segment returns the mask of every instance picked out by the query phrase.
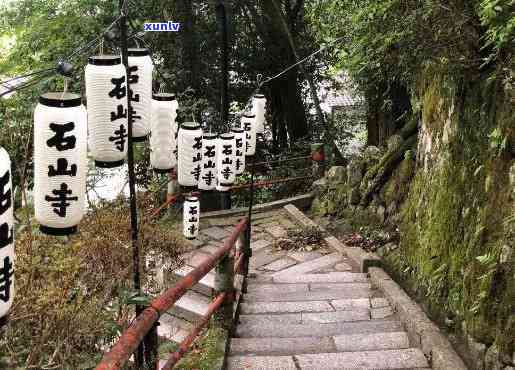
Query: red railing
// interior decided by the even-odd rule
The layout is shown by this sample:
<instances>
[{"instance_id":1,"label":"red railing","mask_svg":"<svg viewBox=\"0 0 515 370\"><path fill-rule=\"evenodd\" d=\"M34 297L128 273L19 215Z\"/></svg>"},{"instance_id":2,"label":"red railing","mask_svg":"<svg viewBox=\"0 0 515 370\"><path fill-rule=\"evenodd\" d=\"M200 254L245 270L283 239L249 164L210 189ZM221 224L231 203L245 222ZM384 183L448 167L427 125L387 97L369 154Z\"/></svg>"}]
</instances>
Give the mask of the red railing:
<instances>
[{"instance_id":1,"label":"red railing","mask_svg":"<svg viewBox=\"0 0 515 370\"><path fill-rule=\"evenodd\" d=\"M232 307L234 299L234 293L233 274L235 270L245 275L248 268L248 260L245 256L250 256L250 246L248 228L248 218L244 218L239 222L229 238L224 241L224 245L197 267L183 278L174 286L152 301L149 306L142 312L121 336L109 352L105 354L101 362L95 369L100 370L110 370L119 369L128 362L131 356L138 348L155 326L161 316L171 308L188 290L196 284L218 264L226 274L222 279L226 279L226 284L221 288L215 287L216 297L210 305L207 313L193 330L191 334L181 343L177 352L173 353L165 365L165 369L171 369L182 357L188 350L210 318L223 304ZM238 238L241 242L238 250L231 254ZM158 359L154 359L152 367L157 368ZM233 262L236 255L237 263ZM232 322L232 311L230 319ZM246 268L244 261L247 262Z\"/></svg>"}]
</instances>

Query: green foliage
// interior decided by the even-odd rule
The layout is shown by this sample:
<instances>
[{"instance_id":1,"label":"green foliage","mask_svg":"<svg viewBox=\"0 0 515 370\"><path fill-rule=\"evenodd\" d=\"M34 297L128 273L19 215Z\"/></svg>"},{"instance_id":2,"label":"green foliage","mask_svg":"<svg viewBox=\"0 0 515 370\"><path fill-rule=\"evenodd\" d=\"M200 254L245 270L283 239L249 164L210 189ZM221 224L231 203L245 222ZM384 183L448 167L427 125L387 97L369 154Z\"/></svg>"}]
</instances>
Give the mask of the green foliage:
<instances>
[{"instance_id":1,"label":"green foliage","mask_svg":"<svg viewBox=\"0 0 515 370\"><path fill-rule=\"evenodd\" d=\"M451 134L437 166L427 171L419 171L412 182L408 198L403 210L403 220L401 226L401 247L398 253L387 257L388 263L394 271L408 281L429 306L432 312L443 322L450 323L450 329L459 330L463 327L467 328L467 334L488 345L495 341L504 352L512 354L514 327L510 320L514 299L513 260L500 264L500 256L503 245L513 245L513 230L505 220L509 218L512 202L507 174L509 163L500 156L496 146L492 149L492 132L499 132L496 136L510 139L509 129L514 113L508 98L497 85L490 85L482 81L472 83L463 80L453 81L448 78L437 87L426 90L425 94L431 94L432 98L426 100L441 106L437 107L425 104L423 113L434 137L441 140L447 116L451 120L450 125L460 129ZM458 99L447 96L450 91L463 94ZM432 81L438 77L426 75Z\"/></svg>"},{"instance_id":2,"label":"green foliage","mask_svg":"<svg viewBox=\"0 0 515 370\"><path fill-rule=\"evenodd\" d=\"M110 345L128 325L133 315L133 307L136 303L143 304L148 303L148 297L136 294L132 289L132 256L130 249L129 217L126 203L111 203L90 212L80 226L80 233L69 238L48 237L29 227L17 233L16 244L17 261L16 272L16 297L10 316L10 323L0 337L0 362L7 363L6 367L80 369L93 368L101 357L100 349ZM178 254L183 250L182 237L169 227L147 223L141 226L141 248L144 255L156 255L173 264L179 264ZM148 271L144 271L144 284L150 290L156 290L153 281L148 277Z\"/></svg>"}]
</instances>

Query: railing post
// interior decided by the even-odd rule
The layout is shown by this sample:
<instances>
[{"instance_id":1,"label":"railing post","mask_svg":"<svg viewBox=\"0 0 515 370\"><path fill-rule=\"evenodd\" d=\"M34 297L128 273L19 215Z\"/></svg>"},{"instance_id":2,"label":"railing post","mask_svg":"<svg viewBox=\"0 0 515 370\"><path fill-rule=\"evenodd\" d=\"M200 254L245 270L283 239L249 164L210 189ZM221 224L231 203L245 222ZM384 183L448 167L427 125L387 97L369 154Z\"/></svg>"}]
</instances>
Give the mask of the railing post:
<instances>
[{"instance_id":1,"label":"railing post","mask_svg":"<svg viewBox=\"0 0 515 370\"><path fill-rule=\"evenodd\" d=\"M176 168L178 167L175 167L169 174L168 176L169 180L167 187L167 201L172 197L177 196L180 191L180 188L177 181L177 173ZM175 214L174 208L170 205L166 208L168 208L168 212L171 216Z\"/></svg>"},{"instance_id":2,"label":"railing post","mask_svg":"<svg viewBox=\"0 0 515 370\"><path fill-rule=\"evenodd\" d=\"M144 339L144 352L145 362L148 369L157 370L159 362L158 347L158 333L157 328L159 324L157 321L153 326Z\"/></svg>"},{"instance_id":3,"label":"railing post","mask_svg":"<svg viewBox=\"0 0 515 370\"><path fill-rule=\"evenodd\" d=\"M216 268L215 284L214 291L214 297L223 292L226 292L226 297L220 308L214 313L213 317L216 323L226 330L231 330L233 319L234 287L234 256L229 253L221 259Z\"/></svg>"}]
</instances>

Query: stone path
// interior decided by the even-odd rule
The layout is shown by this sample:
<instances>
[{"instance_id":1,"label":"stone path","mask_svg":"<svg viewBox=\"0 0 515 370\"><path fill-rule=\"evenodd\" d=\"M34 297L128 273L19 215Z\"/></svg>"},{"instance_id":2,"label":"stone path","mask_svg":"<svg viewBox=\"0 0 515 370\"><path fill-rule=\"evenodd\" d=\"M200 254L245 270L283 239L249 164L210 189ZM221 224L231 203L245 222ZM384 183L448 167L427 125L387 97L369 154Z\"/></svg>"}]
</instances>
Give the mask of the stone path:
<instances>
[{"instance_id":1,"label":"stone path","mask_svg":"<svg viewBox=\"0 0 515 370\"><path fill-rule=\"evenodd\" d=\"M274 241L288 234L288 230L300 227L299 221L284 209L253 215L251 247L253 251L248 280L248 288L240 305L239 319L231 342L227 369L428 369L429 365L422 351L413 347L396 314L388 302L379 291L372 289L367 274L359 273L359 267L349 258L327 245L321 245L319 249L312 251L279 250L274 247ZM180 342L201 316L205 315L214 284L214 273L210 272L205 278L177 302L173 309L161 318L158 333L164 339ZM185 264L177 270L163 268L159 276L164 286L171 286L219 248L241 217L202 220L200 238L191 243L191 250L184 255Z\"/></svg>"},{"instance_id":2,"label":"stone path","mask_svg":"<svg viewBox=\"0 0 515 370\"><path fill-rule=\"evenodd\" d=\"M274 240L287 234L288 230L298 227L296 219L283 210L275 213L258 215L253 222L252 244L253 256L251 260L247 291L240 306L239 321L230 345L227 369L428 369L429 365L422 351L412 346L408 337L391 306L379 291L372 289L367 274L359 273L359 268L348 257L325 246L315 251L307 252L275 250L272 245Z\"/></svg>"}]
</instances>

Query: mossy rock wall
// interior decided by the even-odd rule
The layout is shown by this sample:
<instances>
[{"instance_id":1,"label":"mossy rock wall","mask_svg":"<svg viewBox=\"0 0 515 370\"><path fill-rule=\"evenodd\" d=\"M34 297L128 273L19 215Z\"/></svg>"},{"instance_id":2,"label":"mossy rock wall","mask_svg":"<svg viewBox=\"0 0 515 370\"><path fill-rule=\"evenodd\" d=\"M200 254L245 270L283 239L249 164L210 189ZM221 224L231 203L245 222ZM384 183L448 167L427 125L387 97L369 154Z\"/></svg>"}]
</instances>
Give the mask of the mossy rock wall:
<instances>
[{"instance_id":1,"label":"mossy rock wall","mask_svg":"<svg viewBox=\"0 0 515 370\"><path fill-rule=\"evenodd\" d=\"M514 347L515 329L515 292L513 252L515 237L515 182L514 145L515 111L512 97L500 80L483 78L478 75L462 79L427 71L423 75L413 96L414 105L420 109L412 119L419 119L418 141L408 150L403 149L404 158L372 196L372 200L364 210L351 200L350 194L362 199L371 181L392 154L389 150L374 166L365 165L361 183L356 186L350 183L331 184L329 176L317 195L312 208L313 213L319 215L335 215L352 223L357 210L379 215L379 220L400 228L400 247L384 255L384 264L386 269L416 295L434 319L447 329L472 369L501 369L515 365Z\"/></svg>"},{"instance_id":2,"label":"mossy rock wall","mask_svg":"<svg viewBox=\"0 0 515 370\"><path fill-rule=\"evenodd\" d=\"M499 84L480 79L473 83L470 79L456 80L427 74L420 85L419 94L422 105L422 125L419 135L416 174L410 185L408 196L401 209L400 229L401 233L400 249L386 257L387 268L412 286L435 317L468 343L470 352L494 346L500 353L498 360L506 365L513 361L515 331L514 306L515 298L513 249L514 241L514 202L509 173L513 163L513 129L515 125L515 113L512 102ZM484 356L476 353L471 363L474 368L485 369L494 368L484 362Z\"/></svg>"}]
</instances>

